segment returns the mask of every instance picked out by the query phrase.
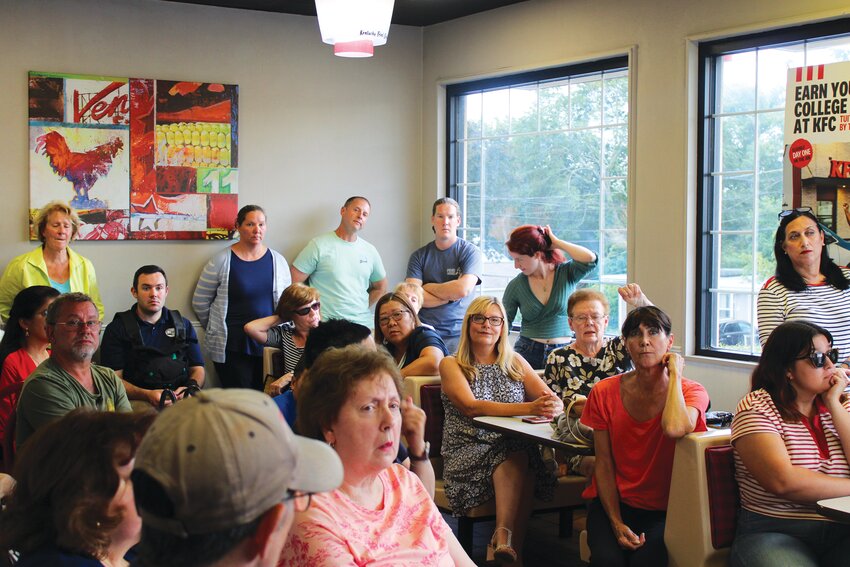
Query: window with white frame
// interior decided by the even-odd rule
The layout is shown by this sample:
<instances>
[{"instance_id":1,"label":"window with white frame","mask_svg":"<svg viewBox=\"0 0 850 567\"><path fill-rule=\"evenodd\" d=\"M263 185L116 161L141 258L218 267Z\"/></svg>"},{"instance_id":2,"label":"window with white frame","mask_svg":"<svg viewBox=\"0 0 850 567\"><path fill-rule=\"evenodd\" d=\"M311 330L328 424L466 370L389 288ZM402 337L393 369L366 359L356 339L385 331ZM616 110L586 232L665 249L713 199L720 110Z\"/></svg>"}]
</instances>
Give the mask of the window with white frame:
<instances>
[{"instance_id":1,"label":"window with white frame","mask_svg":"<svg viewBox=\"0 0 850 567\"><path fill-rule=\"evenodd\" d=\"M697 353L727 358L754 359L761 352L757 334L756 299L761 286L774 273L773 240L778 223L777 214L783 209L783 184L784 118L787 69L850 60L850 20L844 19L704 43L699 46L700 76L698 259L700 292L697 299Z\"/></svg>"},{"instance_id":2,"label":"window with white frame","mask_svg":"<svg viewBox=\"0 0 850 567\"><path fill-rule=\"evenodd\" d=\"M616 288L626 283L627 255L629 76L626 56L608 60L448 86L448 194L460 202L462 219L461 236L478 245L485 253L485 273L478 293L501 296L508 282L518 274L504 244L513 229L523 224L550 225L556 237L585 246L599 254L599 265L578 287L594 286L607 295L612 307L608 332L618 333L623 310Z\"/></svg>"}]
</instances>

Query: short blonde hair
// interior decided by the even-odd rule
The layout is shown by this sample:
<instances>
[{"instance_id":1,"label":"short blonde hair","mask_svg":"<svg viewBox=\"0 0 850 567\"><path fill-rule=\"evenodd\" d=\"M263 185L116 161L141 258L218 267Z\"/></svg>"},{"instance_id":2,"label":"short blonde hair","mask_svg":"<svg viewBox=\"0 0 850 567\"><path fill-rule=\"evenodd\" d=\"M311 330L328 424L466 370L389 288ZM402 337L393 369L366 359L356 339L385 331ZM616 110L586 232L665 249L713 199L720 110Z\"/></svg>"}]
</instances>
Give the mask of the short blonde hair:
<instances>
[{"instance_id":1,"label":"short blonde hair","mask_svg":"<svg viewBox=\"0 0 850 567\"><path fill-rule=\"evenodd\" d=\"M498 298L490 296L480 296L471 302L464 317L456 358L458 364L462 372L469 382L475 381L478 373L474 365L476 361L472 349L471 341L469 337L470 322L473 315L484 315L491 305L496 305L499 309L503 322L501 326L499 339L495 346L497 354L496 363L509 378L518 381L522 380L523 368L514 352L508 339L508 323L504 307Z\"/></svg>"},{"instance_id":2,"label":"short blonde hair","mask_svg":"<svg viewBox=\"0 0 850 567\"><path fill-rule=\"evenodd\" d=\"M399 294L408 295L414 295L417 297L419 306L421 308L424 302L424 291L421 285L410 282L401 282L395 287L394 292Z\"/></svg>"},{"instance_id":3,"label":"short blonde hair","mask_svg":"<svg viewBox=\"0 0 850 567\"><path fill-rule=\"evenodd\" d=\"M75 210L66 203L58 200L50 202L38 211L34 221L37 228L37 234L39 239L43 244L45 241L43 232L46 227L50 215L57 212L64 214L70 218L72 225L72 234L71 239L74 239L78 233L81 222Z\"/></svg>"},{"instance_id":4,"label":"short blonde hair","mask_svg":"<svg viewBox=\"0 0 850 567\"><path fill-rule=\"evenodd\" d=\"M605 316L610 315L610 305L605 295L597 290L590 288L583 288L570 295L567 306L567 313L569 317L572 317L573 311L577 304L586 301L597 301L601 303Z\"/></svg>"}]
</instances>

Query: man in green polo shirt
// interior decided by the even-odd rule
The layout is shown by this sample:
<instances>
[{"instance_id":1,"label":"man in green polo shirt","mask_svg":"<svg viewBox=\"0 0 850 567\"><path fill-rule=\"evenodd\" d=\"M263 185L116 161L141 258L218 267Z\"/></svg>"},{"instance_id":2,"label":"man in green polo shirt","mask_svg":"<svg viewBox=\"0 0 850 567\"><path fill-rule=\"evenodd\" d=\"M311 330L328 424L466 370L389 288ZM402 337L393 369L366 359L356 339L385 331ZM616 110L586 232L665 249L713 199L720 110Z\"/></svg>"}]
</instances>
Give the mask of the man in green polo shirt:
<instances>
[{"instance_id":1,"label":"man in green polo shirt","mask_svg":"<svg viewBox=\"0 0 850 567\"><path fill-rule=\"evenodd\" d=\"M89 407L103 411L132 411L123 384L112 369L92 364L91 359L98 346L101 322L95 305L89 296L82 293L68 293L58 297L48 308L46 320L47 334L52 346L50 358L40 364L26 380L17 405L16 442L19 446L37 429L79 407Z\"/></svg>"}]
</instances>

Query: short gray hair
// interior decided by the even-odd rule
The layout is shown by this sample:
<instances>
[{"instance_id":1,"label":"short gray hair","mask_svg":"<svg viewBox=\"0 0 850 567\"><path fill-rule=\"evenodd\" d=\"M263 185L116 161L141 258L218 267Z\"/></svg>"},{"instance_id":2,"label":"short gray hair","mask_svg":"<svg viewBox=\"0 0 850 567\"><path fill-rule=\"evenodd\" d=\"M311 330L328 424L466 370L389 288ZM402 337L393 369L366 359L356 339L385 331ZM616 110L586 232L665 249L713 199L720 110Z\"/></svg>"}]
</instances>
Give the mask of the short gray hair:
<instances>
[{"instance_id":1,"label":"short gray hair","mask_svg":"<svg viewBox=\"0 0 850 567\"><path fill-rule=\"evenodd\" d=\"M46 324L55 325L58 314L66 303L81 303L88 302L96 306L90 296L81 292L71 292L60 295L52 302L48 308L46 318Z\"/></svg>"}]
</instances>

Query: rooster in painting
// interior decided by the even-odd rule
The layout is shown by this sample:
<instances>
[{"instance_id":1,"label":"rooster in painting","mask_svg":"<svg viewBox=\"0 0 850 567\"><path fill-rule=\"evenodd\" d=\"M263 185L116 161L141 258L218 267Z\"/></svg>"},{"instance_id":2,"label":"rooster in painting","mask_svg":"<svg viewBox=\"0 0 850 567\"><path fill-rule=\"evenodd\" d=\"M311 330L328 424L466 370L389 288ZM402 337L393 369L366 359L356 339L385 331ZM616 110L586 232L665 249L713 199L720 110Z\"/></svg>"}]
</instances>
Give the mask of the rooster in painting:
<instances>
[{"instance_id":1,"label":"rooster in painting","mask_svg":"<svg viewBox=\"0 0 850 567\"><path fill-rule=\"evenodd\" d=\"M114 158L123 148L123 141L117 137L88 151L82 152L75 152L71 151L64 137L57 131L52 131L36 138L35 151L48 157L50 165L55 173L71 182L75 193L74 201L83 204L89 201L88 192L99 178L106 175L110 170Z\"/></svg>"}]
</instances>

